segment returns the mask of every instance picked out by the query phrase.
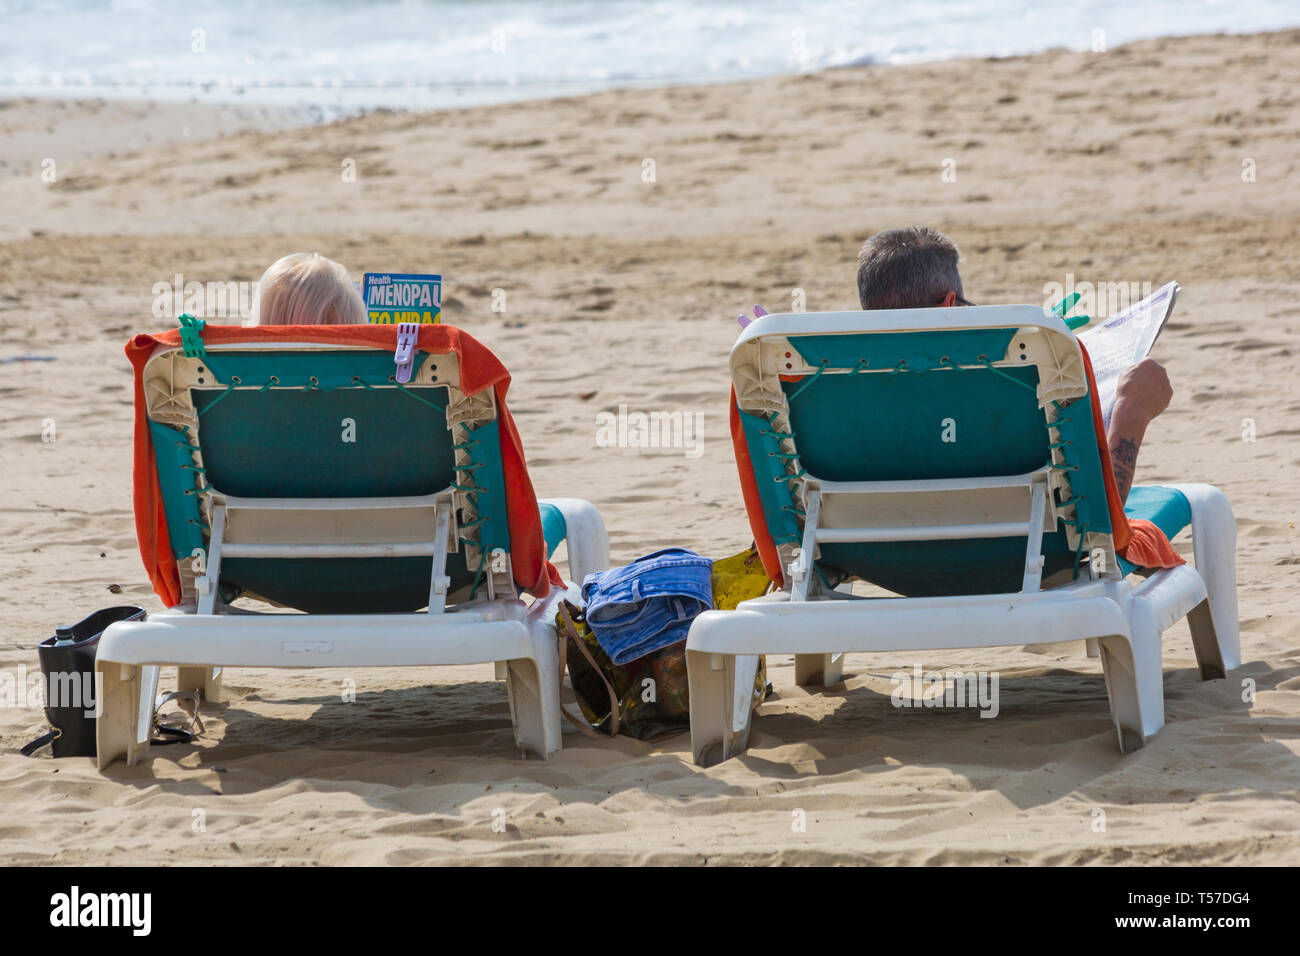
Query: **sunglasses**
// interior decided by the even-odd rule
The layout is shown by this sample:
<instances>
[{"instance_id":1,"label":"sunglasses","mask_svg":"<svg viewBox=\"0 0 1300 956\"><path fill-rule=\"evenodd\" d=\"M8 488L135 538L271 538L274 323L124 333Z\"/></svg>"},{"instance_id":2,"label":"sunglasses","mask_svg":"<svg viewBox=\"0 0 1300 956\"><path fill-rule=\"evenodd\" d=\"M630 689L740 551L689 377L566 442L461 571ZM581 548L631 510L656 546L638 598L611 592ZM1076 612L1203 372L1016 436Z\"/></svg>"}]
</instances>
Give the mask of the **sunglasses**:
<instances>
[{"instance_id":1,"label":"sunglasses","mask_svg":"<svg viewBox=\"0 0 1300 956\"><path fill-rule=\"evenodd\" d=\"M964 306L975 306L976 304L966 299L959 295L957 295L955 300L957 305Z\"/></svg>"}]
</instances>

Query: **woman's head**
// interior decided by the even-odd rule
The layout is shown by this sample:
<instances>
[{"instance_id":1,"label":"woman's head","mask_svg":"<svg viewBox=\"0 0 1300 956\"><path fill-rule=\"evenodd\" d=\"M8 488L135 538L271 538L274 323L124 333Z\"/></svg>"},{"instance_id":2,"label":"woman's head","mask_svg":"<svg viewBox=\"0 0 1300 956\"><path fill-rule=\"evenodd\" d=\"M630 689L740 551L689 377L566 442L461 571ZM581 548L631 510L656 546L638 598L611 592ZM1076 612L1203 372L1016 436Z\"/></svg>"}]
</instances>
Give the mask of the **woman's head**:
<instances>
[{"instance_id":1,"label":"woman's head","mask_svg":"<svg viewBox=\"0 0 1300 956\"><path fill-rule=\"evenodd\" d=\"M269 325L366 324L368 315L361 297L344 266L316 253L296 253L282 257L268 268L261 278L249 322L250 325Z\"/></svg>"}]
</instances>

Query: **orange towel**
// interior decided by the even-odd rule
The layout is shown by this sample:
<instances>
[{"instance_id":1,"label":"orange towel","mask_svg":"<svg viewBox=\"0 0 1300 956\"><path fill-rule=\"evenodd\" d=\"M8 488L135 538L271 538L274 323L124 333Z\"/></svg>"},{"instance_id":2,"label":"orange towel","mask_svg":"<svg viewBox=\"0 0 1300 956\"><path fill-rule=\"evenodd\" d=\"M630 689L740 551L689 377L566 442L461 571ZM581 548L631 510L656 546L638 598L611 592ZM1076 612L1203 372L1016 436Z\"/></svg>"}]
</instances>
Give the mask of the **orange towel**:
<instances>
[{"instance_id":1,"label":"orange towel","mask_svg":"<svg viewBox=\"0 0 1300 956\"><path fill-rule=\"evenodd\" d=\"M539 508L527 469L522 443L504 399L511 379L507 370L487 347L462 330L443 324L420 325L418 348L434 354L457 354L463 391L471 396L489 387L495 388L514 582L538 598L547 595L550 585L564 586L556 569L547 561ZM170 543L148 423L142 377L145 364L158 346L179 347L179 332L174 330L156 335L140 334L128 341L125 351L134 369L135 411L133 476L133 499L137 536L143 562L156 592L165 605L172 608L182 600L179 573ZM379 325L250 327L209 325L202 336L207 344L282 342L289 341L395 349L397 327Z\"/></svg>"}]
</instances>

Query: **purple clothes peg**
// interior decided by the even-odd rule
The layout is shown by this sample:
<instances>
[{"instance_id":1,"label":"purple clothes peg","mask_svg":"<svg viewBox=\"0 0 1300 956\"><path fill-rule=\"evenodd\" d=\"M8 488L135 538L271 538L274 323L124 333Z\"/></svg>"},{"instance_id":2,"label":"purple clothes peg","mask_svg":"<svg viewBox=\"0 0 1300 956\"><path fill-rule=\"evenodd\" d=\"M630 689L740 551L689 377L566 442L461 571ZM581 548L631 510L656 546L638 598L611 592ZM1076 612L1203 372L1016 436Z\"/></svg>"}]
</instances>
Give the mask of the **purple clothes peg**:
<instances>
[{"instance_id":1,"label":"purple clothes peg","mask_svg":"<svg viewBox=\"0 0 1300 956\"><path fill-rule=\"evenodd\" d=\"M742 330L747 327L756 319L763 317L769 313L760 306L756 304L753 308L754 314L754 318L750 318L747 314L742 314L736 318Z\"/></svg>"},{"instance_id":2,"label":"purple clothes peg","mask_svg":"<svg viewBox=\"0 0 1300 956\"><path fill-rule=\"evenodd\" d=\"M398 324L398 333L395 351L395 363L396 367L395 378L398 383L404 384L410 381L413 369L414 355L418 339L420 327L418 323L405 323Z\"/></svg>"}]
</instances>

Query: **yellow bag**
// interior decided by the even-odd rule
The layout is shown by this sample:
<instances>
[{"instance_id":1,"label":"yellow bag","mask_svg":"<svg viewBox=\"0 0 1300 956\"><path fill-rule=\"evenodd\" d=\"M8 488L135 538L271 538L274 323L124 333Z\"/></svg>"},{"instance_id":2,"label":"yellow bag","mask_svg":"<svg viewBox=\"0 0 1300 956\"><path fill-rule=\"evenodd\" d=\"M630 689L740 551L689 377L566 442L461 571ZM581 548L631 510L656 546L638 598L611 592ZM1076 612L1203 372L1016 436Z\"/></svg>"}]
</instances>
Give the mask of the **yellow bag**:
<instances>
[{"instance_id":1,"label":"yellow bag","mask_svg":"<svg viewBox=\"0 0 1300 956\"><path fill-rule=\"evenodd\" d=\"M744 552L713 562L712 584L715 609L720 610L734 610L741 601L759 597L767 592L770 582L755 547L751 547Z\"/></svg>"},{"instance_id":2,"label":"yellow bag","mask_svg":"<svg viewBox=\"0 0 1300 956\"><path fill-rule=\"evenodd\" d=\"M712 584L715 608L719 610L734 610L741 601L760 597L767 592L771 583L760 559L756 547L752 545L748 550L713 563ZM772 689L767 680L765 656L760 656L755 681L752 708L756 709L766 698Z\"/></svg>"}]
</instances>

